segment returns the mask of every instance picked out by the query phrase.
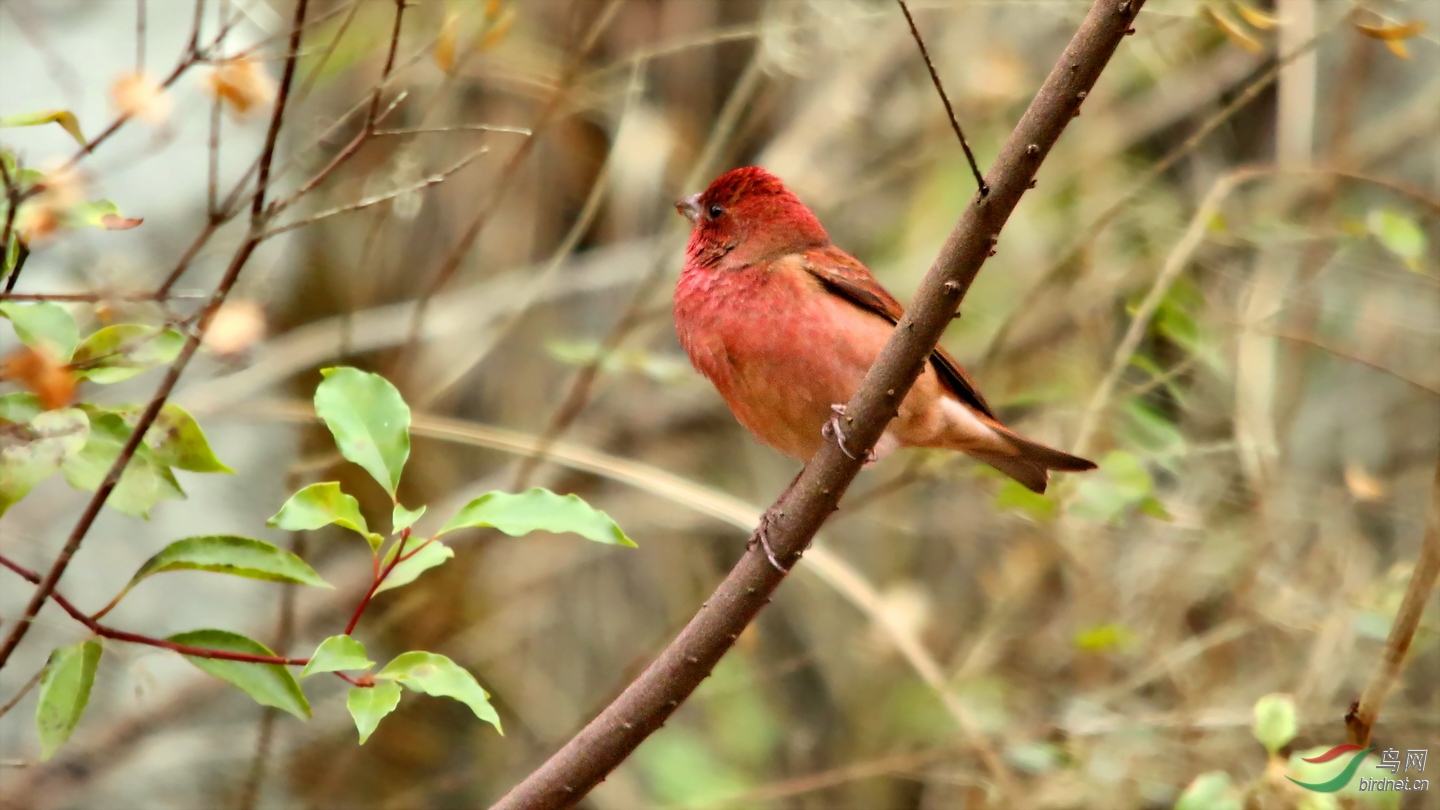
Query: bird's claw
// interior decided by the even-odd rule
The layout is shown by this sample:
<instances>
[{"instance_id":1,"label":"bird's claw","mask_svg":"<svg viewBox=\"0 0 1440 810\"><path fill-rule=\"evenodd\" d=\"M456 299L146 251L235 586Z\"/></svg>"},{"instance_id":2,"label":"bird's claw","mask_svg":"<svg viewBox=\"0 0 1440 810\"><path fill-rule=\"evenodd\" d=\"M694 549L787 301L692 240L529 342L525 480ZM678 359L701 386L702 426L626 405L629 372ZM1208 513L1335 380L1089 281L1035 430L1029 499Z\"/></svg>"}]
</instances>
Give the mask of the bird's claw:
<instances>
[{"instance_id":1,"label":"bird's claw","mask_svg":"<svg viewBox=\"0 0 1440 810\"><path fill-rule=\"evenodd\" d=\"M846 406L842 404L831 404L832 416L826 423L822 429L822 435L828 438L833 438L842 452L851 459L858 459L856 455L849 451L846 445L841 420L846 414ZM876 453L872 450L867 453L866 463L874 462L877 458Z\"/></svg>"},{"instance_id":2,"label":"bird's claw","mask_svg":"<svg viewBox=\"0 0 1440 810\"><path fill-rule=\"evenodd\" d=\"M770 512L768 511L762 515L750 542L752 546L759 543L771 565L782 574L788 574L791 570L781 564L770 542L768 535L771 522Z\"/></svg>"}]
</instances>

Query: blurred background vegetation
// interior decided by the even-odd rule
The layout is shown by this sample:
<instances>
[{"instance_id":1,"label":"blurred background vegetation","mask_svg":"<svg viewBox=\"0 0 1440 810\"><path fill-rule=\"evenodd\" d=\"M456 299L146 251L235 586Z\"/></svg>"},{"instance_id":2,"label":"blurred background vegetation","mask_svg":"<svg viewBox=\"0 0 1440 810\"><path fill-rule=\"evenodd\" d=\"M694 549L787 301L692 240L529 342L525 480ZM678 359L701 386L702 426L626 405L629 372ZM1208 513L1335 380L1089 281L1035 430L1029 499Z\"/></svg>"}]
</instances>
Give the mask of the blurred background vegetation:
<instances>
[{"instance_id":1,"label":"blurred background vegetation","mask_svg":"<svg viewBox=\"0 0 1440 810\"><path fill-rule=\"evenodd\" d=\"M1008 421L1024 434L1101 460L1097 474L1062 477L1036 497L961 457L902 452L865 471L796 574L693 699L585 802L589 808L1170 808L1199 773L1225 771L1236 785L1265 783L1266 751L1252 734L1253 704L1269 692L1293 696L1299 735L1279 753L1344 742L1343 716L1372 671L1420 544L1440 428L1440 2L1279 0L1280 6L1152 0L1015 215L944 340ZM177 390L235 476L181 477L189 499L157 505L149 522L106 511L61 585L71 599L96 608L151 554L178 536L232 531L292 545L338 588L322 593L187 573L137 591L109 620L155 636L203 626L229 627L301 656L342 623L370 571L352 540L326 531L292 538L262 525L297 484L339 477L381 526L389 501L303 417L320 368L345 362L387 375L416 410L416 439L402 498L442 518L477 493L530 482L581 495L616 518L640 549L471 532L453 562L378 600L362 626L373 653L434 649L474 671L503 716L505 738L450 701L408 702L359 748L337 682L308 681L315 719L277 718L166 652L109 643L89 713L55 760L35 764L32 694L0 721L0 800L10 807L478 807L499 796L602 708L675 634L738 557L749 528L796 468L750 438L680 352L667 307L687 229L669 203L732 166L760 163L781 176L902 301L909 298L975 187L897 6L880 0L420 0L407 9L383 130L440 130L376 137L301 204L308 214L413 186L488 147L451 178L269 240L251 261L209 346ZM204 225L214 73L199 65L80 165L78 182L145 223L129 231L63 230L35 246L16 291L122 293L154 289ZM0 115L64 107L93 135L127 105L126 75L164 76L187 39L196 5L188 0L5 0L0 3ZM1078 0L917 0L911 7L983 167L991 160L1088 7ZM313 0L294 101L281 141L281 189L292 190L343 148L382 68L395 6L389 0ZM254 52L253 76L219 94L221 188L246 172L262 141L291 11L290 0L209 0L204 31L235 15L225 53ZM1378 746L1440 752L1440 648L1433 604L1377 731ZM48 567L88 495L51 479L3 516L0 549L34 568ZM0 678L0 701L20 691L52 646L81 640L84 629L50 607ZM0 130L5 149L42 171L75 151L59 126ZM198 256L178 290L209 291L241 237L232 226ZM157 304L106 300L71 308L82 322L159 319ZM153 372L88 397L143 403L160 377ZM1335 799L1276 791L1251 806L1335 808ZM31 588L0 571L3 617L21 613ZM549 460L526 470L514 449L556 435ZM1437 807L1437 788L1373 806Z\"/></svg>"}]
</instances>

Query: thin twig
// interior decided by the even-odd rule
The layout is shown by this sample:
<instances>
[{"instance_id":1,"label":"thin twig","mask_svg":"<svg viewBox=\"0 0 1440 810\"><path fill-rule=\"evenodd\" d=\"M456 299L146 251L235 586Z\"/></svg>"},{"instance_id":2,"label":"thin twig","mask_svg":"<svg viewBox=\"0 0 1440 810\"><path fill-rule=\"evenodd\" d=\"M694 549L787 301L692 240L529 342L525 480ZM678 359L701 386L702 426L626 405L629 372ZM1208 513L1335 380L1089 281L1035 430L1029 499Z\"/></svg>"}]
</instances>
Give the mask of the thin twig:
<instances>
[{"instance_id":1,"label":"thin twig","mask_svg":"<svg viewBox=\"0 0 1440 810\"><path fill-rule=\"evenodd\" d=\"M387 54L380 78L372 90L368 110L360 131L318 172L285 199L276 203L275 212L283 210L308 193L321 183L332 173L356 154L369 139L380 119L380 106L382 95L392 73L403 23L406 0L395 0L395 11Z\"/></svg>"},{"instance_id":2,"label":"thin twig","mask_svg":"<svg viewBox=\"0 0 1440 810\"><path fill-rule=\"evenodd\" d=\"M1196 210L1185 232L1167 256L1149 291L1135 311L1125 333L1115 351L1108 369L1087 406L1082 418L1073 452L1082 455L1088 450L1098 429L1100 418L1108 405L1115 388L1148 330L1151 320L1171 286L1185 268L1202 242L1213 216L1229 195L1239 184L1266 173L1267 169L1243 168L1228 173L1215 182Z\"/></svg>"},{"instance_id":3,"label":"thin twig","mask_svg":"<svg viewBox=\"0 0 1440 810\"><path fill-rule=\"evenodd\" d=\"M452 175L464 168L480 156L489 151L489 147L481 147L450 167L410 185L385 193L365 198L350 204L326 210L306 218L274 227L264 232L261 239L268 239L286 232L311 225L332 217L361 210L409 193L414 193L442 182Z\"/></svg>"},{"instance_id":4,"label":"thin twig","mask_svg":"<svg viewBox=\"0 0 1440 810\"><path fill-rule=\"evenodd\" d=\"M533 134L521 143L500 170L488 198L425 285L417 301L406 342L400 353L399 365L408 362L416 351L422 325L433 297L450 282L496 211L506 198L510 184L538 140ZM621 6L620 0L611 0L599 14L582 44L565 69L555 92L551 95L531 129L534 133L542 130L559 116L571 85L578 76L590 51Z\"/></svg>"},{"instance_id":5,"label":"thin twig","mask_svg":"<svg viewBox=\"0 0 1440 810\"><path fill-rule=\"evenodd\" d=\"M1079 260L1099 236L1139 195L1183 157L1191 152L1222 125L1257 98L1272 84L1287 65L1303 57L1316 47L1322 39L1338 22L1321 32L1294 51L1280 58L1263 74L1248 85L1220 110L1205 121L1198 129L1145 171L1125 192L1079 232L1081 236L1055 261L1046 268L1025 294L1025 298L1013 312L1020 314L1032 311L1032 303L1048 291L1051 284L1061 278L1063 271ZM1005 321L990 340L977 366L988 366L998 358L1018 320L1013 317Z\"/></svg>"},{"instance_id":6,"label":"thin twig","mask_svg":"<svg viewBox=\"0 0 1440 810\"><path fill-rule=\"evenodd\" d=\"M524 136L533 136L533 130L529 128L512 126L477 124L460 124L462 125L432 126L386 130L376 130L371 134L375 137L387 137L434 133L459 132L490 132L516 134Z\"/></svg>"},{"instance_id":7,"label":"thin twig","mask_svg":"<svg viewBox=\"0 0 1440 810\"><path fill-rule=\"evenodd\" d=\"M133 118L133 111L122 111L100 134L85 142L56 173L69 171L111 137ZM183 74L202 60L202 55L197 47L201 22L198 10L193 24L188 46L174 68L160 83L160 90L168 90ZM220 32L211 47L228 33L227 29Z\"/></svg>"},{"instance_id":8,"label":"thin twig","mask_svg":"<svg viewBox=\"0 0 1440 810\"><path fill-rule=\"evenodd\" d=\"M2 668L28 631L36 615L56 586L114 488L197 350L216 312L224 302L260 240L264 197L279 130L282 124L299 54L303 24L310 0L297 0L285 66L261 160L261 166L249 234L235 255L212 296L200 314L196 327L138 421L126 443L87 505L46 575L33 594L21 618L0 647L0 668ZM214 229L213 221L207 229Z\"/></svg>"},{"instance_id":9,"label":"thin twig","mask_svg":"<svg viewBox=\"0 0 1440 810\"><path fill-rule=\"evenodd\" d=\"M137 8L136 31L136 56L135 75L143 75L145 67L146 44L147 34L147 17L146 0L136 0Z\"/></svg>"},{"instance_id":10,"label":"thin twig","mask_svg":"<svg viewBox=\"0 0 1440 810\"><path fill-rule=\"evenodd\" d=\"M88 303L107 302L162 302L176 300L202 299L208 297L205 293L190 291L161 295L154 292L112 293L105 292L87 293L0 293L0 300L67 302L84 302Z\"/></svg>"},{"instance_id":11,"label":"thin twig","mask_svg":"<svg viewBox=\"0 0 1440 810\"><path fill-rule=\"evenodd\" d=\"M1367 747L1384 701L1397 682L1407 654L1426 605L1440 581L1440 458L1437 459L1426 526L1417 560L1376 670L1359 701L1345 717L1350 743Z\"/></svg>"},{"instance_id":12,"label":"thin twig","mask_svg":"<svg viewBox=\"0 0 1440 810\"><path fill-rule=\"evenodd\" d=\"M795 562L839 501L924 367L1003 228L1041 165L1133 23L1144 0L1118 4L1097 0L1034 100L1006 142L988 178L991 194L974 198L951 233L915 298L846 408L846 440L854 456L834 442L823 442L797 479L760 521L777 558ZM551 758L493 806L498 810L569 808L577 803L666 721L704 679L759 612L786 575L768 561L756 531L749 550L673 642L623 693Z\"/></svg>"},{"instance_id":13,"label":"thin twig","mask_svg":"<svg viewBox=\"0 0 1440 810\"><path fill-rule=\"evenodd\" d=\"M989 194L989 189L979 168L975 157L964 135L950 100L905 0L897 0L935 88L946 110L951 126L961 145L977 184L979 194L983 197Z\"/></svg>"},{"instance_id":14,"label":"thin twig","mask_svg":"<svg viewBox=\"0 0 1440 810\"><path fill-rule=\"evenodd\" d=\"M183 644L119 630L104 625L87 615L59 592L53 589L47 596L68 614L98 636L106 638L170 650L181 654L196 657L252 663L304 666L310 659L261 655L206 648ZM39 574L18 564L0 554L0 566L7 568L28 581L38 584L42 581Z\"/></svg>"},{"instance_id":15,"label":"thin twig","mask_svg":"<svg viewBox=\"0 0 1440 810\"><path fill-rule=\"evenodd\" d=\"M0 718L2 718L20 702L40 681L46 668L42 665L10 700L5 703L3 707L0 707Z\"/></svg>"},{"instance_id":16,"label":"thin twig","mask_svg":"<svg viewBox=\"0 0 1440 810\"><path fill-rule=\"evenodd\" d=\"M1251 331L1319 349L1338 357L1389 375L1425 393L1435 396L1440 396L1440 387L1426 383L1401 373L1382 363L1361 357L1349 351L1321 342L1316 337L1253 325Z\"/></svg>"}]
</instances>

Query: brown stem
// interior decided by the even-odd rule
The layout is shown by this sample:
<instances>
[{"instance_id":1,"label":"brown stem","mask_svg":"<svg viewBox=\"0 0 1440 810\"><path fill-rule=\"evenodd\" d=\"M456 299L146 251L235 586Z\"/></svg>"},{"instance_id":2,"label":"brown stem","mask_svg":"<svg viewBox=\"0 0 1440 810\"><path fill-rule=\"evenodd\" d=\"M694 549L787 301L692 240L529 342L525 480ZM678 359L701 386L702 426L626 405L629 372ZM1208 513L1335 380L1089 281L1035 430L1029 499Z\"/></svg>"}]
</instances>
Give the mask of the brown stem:
<instances>
[{"instance_id":1,"label":"brown stem","mask_svg":"<svg viewBox=\"0 0 1440 810\"><path fill-rule=\"evenodd\" d=\"M1425 607L1440 580L1440 459L1437 460L1425 531L1417 560L1376 670L1359 701L1345 717L1350 743L1369 747L1372 732L1385 699L1396 683Z\"/></svg>"},{"instance_id":2,"label":"brown stem","mask_svg":"<svg viewBox=\"0 0 1440 810\"><path fill-rule=\"evenodd\" d=\"M309 658L297 658L251 654L193 646L115 629L100 623L83 612L58 591L52 591L47 595L72 617L97 635L106 638L170 650L187 656L252 663L303 666L309 662ZM1 555L0 564L32 583L41 583L41 578L39 574Z\"/></svg>"},{"instance_id":3,"label":"brown stem","mask_svg":"<svg viewBox=\"0 0 1440 810\"><path fill-rule=\"evenodd\" d=\"M17 178L12 178L4 161L0 159L0 180L3 180L4 191L7 202L6 214L3 227L0 227L0 269L3 269L8 254L10 241L14 230L14 225L21 200L21 192ZM20 268L17 266L5 281L4 293L9 294L18 279Z\"/></svg>"},{"instance_id":4,"label":"brown stem","mask_svg":"<svg viewBox=\"0 0 1440 810\"><path fill-rule=\"evenodd\" d=\"M973 198L942 249L915 298L846 410L846 441L854 457L832 442L823 443L791 489L767 512L768 539L781 561L796 560L824 521L831 514L926 362L1047 153L1058 139L1131 26L1143 0L1097 0L1007 142L987 178L990 194ZM502 810L564 808L575 805L659 727L699 685L761 609L786 575L771 565L757 542L750 549L672 644L594 720L493 807Z\"/></svg>"},{"instance_id":5,"label":"brown stem","mask_svg":"<svg viewBox=\"0 0 1440 810\"><path fill-rule=\"evenodd\" d=\"M406 544L411 534L411 529L407 528L402 531L395 550L395 556L383 570L377 569L378 573L374 578L370 587L357 606L344 631L344 635L351 635L375 594L390 574L398 564L408 557L404 554Z\"/></svg>"},{"instance_id":6,"label":"brown stem","mask_svg":"<svg viewBox=\"0 0 1440 810\"><path fill-rule=\"evenodd\" d=\"M0 648L0 668L2 668L28 631L36 614L54 591L69 564L136 451L198 348L216 312L225 300L262 237L264 225L262 214L270 167L297 65L304 19L310 0L297 0L284 70L261 159L261 166L248 236L235 255L215 291L201 313L196 327L137 423L130 437L81 515L61 551L36 589L23 614Z\"/></svg>"}]
</instances>

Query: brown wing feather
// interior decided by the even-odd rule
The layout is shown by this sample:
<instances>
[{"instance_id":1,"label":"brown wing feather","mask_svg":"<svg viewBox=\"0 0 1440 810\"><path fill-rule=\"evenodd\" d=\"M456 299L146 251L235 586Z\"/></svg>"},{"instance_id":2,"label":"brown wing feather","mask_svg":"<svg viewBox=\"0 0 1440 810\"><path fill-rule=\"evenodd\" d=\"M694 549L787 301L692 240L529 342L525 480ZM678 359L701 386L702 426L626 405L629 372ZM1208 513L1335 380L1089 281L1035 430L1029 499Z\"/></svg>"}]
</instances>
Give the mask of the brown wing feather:
<instances>
[{"instance_id":1,"label":"brown wing feather","mask_svg":"<svg viewBox=\"0 0 1440 810\"><path fill-rule=\"evenodd\" d=\"M884 288L867 268L853 257L836 247L830 246L806 251L802 265L830 291L858 307L897 324L904 311L902 305ZM973 381L955 360L943 348L937 347L930 359L943 383L963 402L993 420L995 416Z\"/></svg>"}]
</instances>

